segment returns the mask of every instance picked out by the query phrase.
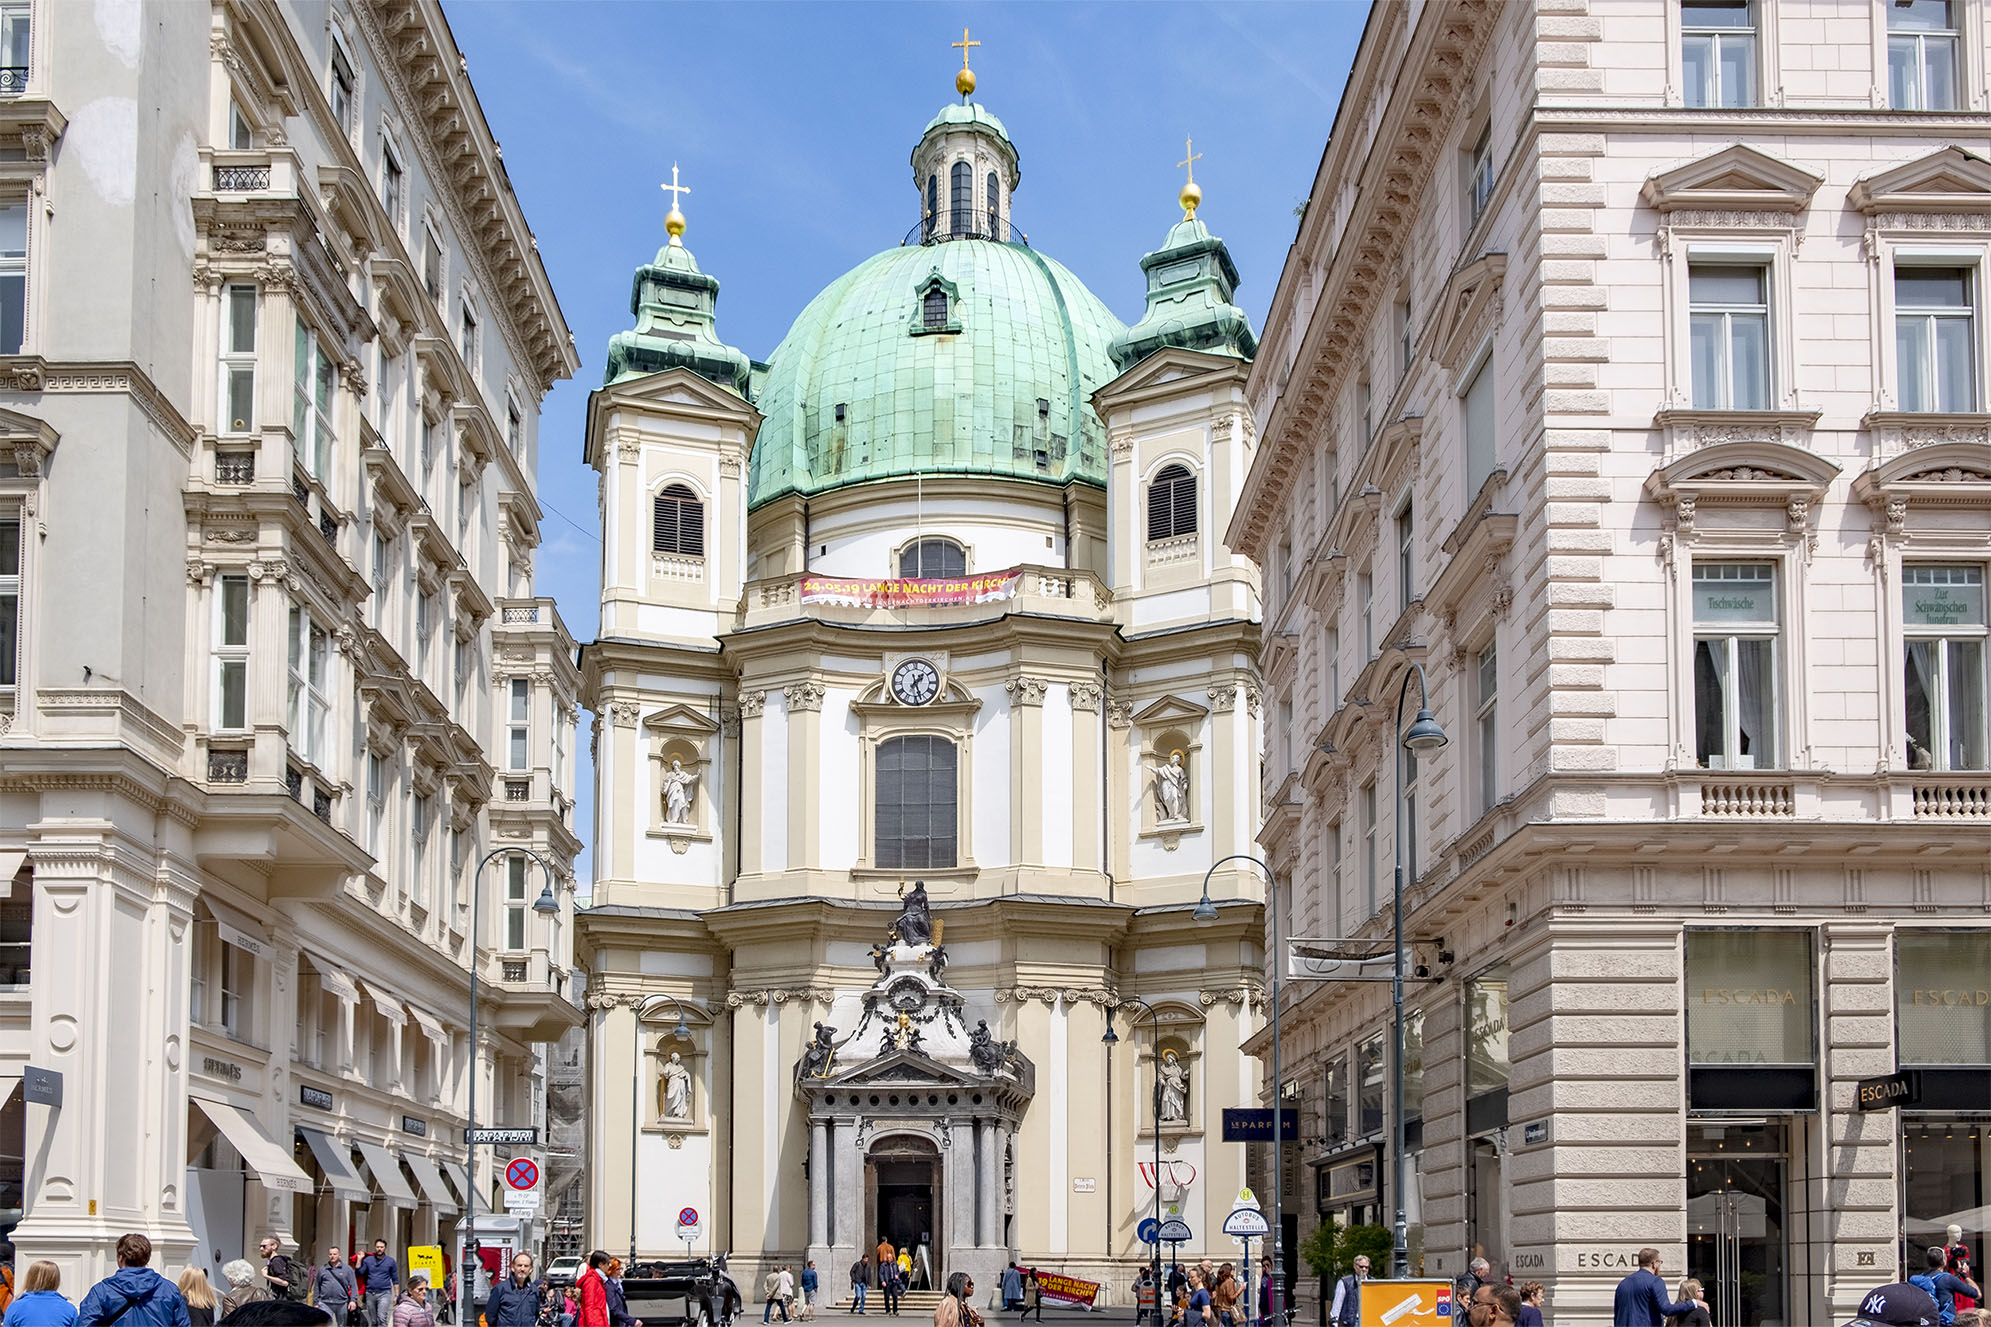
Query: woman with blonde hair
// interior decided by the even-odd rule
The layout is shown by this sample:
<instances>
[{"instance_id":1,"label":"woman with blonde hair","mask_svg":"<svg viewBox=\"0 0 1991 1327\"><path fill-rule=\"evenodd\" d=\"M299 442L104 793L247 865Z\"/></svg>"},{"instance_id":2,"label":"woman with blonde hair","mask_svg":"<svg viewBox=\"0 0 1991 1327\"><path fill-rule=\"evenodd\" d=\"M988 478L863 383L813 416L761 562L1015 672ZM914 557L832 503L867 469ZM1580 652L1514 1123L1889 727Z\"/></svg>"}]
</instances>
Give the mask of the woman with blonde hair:
<instances>
[{"instance_id":1,"label":"woman with blonde hair","mask_svg":"<svg viewBox=\"0 0 1991 1327\"><path fill-rule=\"evenodd\" d=\"M60 1273L57 1264L46 1260L36 1260L29 1265L18 1284L15 1297L7 1307L4 1318L5 1327L73 1327L78 1318L77 1310L59 1293Z\"/></svg>"},{"instance_id":2,"label":"woman with blonde hair","mask_svg":"<svg viewBox=\"0 0 1991 1327\"><path fill-rule=\"evenodd\" d=\"M1705 1302L1703 1285L1698 1279L1687 1278L1679 1285L1679 1297L1681 1301L1693 1303L1694 1307L1686 1313L1670 1320L1677 1327L1712 1327L1711 1313Z\"/></svg>"},{"instance_id":3,"label":"woman with blonde hair","mask_svg":"<svg viewBox=\"0 0 1991 1327\"><path fill-rule=\"evenodd\" d=\"M215 1321L216 1296L203 1269L189 1265L179 1276L177 1286L186 1304L191 1327L211 1327Z\"/></svg>"}]
</instances>

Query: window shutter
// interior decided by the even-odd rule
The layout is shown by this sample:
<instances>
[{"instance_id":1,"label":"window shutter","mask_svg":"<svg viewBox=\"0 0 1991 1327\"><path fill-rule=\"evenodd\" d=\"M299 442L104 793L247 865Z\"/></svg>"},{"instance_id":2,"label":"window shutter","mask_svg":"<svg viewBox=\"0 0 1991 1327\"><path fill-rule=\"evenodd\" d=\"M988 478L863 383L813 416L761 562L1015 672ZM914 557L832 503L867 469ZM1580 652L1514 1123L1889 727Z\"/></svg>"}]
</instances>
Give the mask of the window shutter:
<instances>
[{"instance_id":1,"label":"window shutter","mask_svg":"<svg viewBox=\"0 0 1991 1327\"><path fill-rule=\"evenodd\" d=\"M1179 465L1164 466L1151 483L1148 496L1148 539L1155 540L1193 533L1197 530L1196 483L1194 476L1185 468Z\"/></svg>"},{"instance_id":2,"label":"window shutter","mask_svg":"<svg viewBox=\"0 0 1991 1327\"><path fill-rule=\"evenodd\" d=\"M653 533L653 548L655 552L691 557L703 557L704 553L703 505L685 485L670 485L654 500Z\"/></svg>"}]
</instances>

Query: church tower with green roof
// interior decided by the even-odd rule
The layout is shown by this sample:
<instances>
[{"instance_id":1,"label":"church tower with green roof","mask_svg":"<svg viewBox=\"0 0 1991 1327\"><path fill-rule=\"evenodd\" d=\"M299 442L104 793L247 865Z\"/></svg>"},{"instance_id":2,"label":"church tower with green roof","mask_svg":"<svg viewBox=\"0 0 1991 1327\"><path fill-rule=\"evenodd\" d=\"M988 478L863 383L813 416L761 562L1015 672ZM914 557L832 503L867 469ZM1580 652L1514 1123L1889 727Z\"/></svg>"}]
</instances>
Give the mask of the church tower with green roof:
<instances>
[{"instance_id":1,"label":"church tower with green roof","mask_svg":"<svg viewBox=\"0 0 1991 1327\"><path fill-rule=\"evenodd\" d=\"M576 946L590 972L593 1172L592 1239L651 1258L673 1252L676 1211L690 1205L730 1241L734 1275L751 1285L776 1264L845 1268L884 1237L916 1254L936 1284L958 1270L989 1287L1018 1259L1123 1286L1144 1257L1129 1206L1145 1185L1133 1156L1163 1145L1172 1166L1166 1214L1215 1230L1246 1180L1243 1145L1218 1141L1215 1122L1250 1093L1224 1059L1258 1031L1263 882L1233 855L1252 852L1261 736L1258 572L1220 542L1255 436L1241 390L1257 340L1233 297L1239 273L1183 189L1184 218L1145 259L1146 307L1131 327L1019 226L1020 153L1005 124L977 101L966 32L956 91L912 146L909 229L812 296L761 363L720 339L716 281L684 248L685 215L672 207L667 245L633 277L630 327L610 340L606 380L589 401L586 459L599 473L604 541L600 635L582 651L583 686L596 720L595 893ZM1153 1048L1140 1062L1102 1042L1109 1013L1129 994L1159 1011Z\"/></svg>"}]
</instances>

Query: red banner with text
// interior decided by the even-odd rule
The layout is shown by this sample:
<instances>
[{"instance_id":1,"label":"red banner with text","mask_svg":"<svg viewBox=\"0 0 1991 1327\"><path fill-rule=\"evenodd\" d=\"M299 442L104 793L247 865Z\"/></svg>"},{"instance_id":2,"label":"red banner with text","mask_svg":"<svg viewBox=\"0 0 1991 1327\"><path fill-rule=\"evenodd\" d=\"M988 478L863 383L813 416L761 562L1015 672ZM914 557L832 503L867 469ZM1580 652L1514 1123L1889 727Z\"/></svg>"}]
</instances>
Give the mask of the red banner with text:
<instances>
[{"instance_id":1,"label":"red banner with text","mask_svg":"<svg viewBox=\"0 0 1991 1327\"><path fill-rule=\"evenodd\" d=\"M1006 600L1017 596L1022 576L1020 569L1013 568L986 574L947 578L906 578L871 580L807 576L800 581L800 599L803 604L820 603L871 608L966 605Z\"/></svg>"},{"instance_id":2,"label":"red banner with text","mask_svg":"<svg viewBox=\"0 0 1991 1327\"><path fill-rule=\"evenodd\" d=\"M1066 1276L1037 1269L1035 1274L1040 1291L1046 1297L1090 1306L1094 1303L1101 1287L1099 1283ZM1019 1268L1026 1273L1032 1272L1030 1268Z\"/></svg>"}]
</instances>

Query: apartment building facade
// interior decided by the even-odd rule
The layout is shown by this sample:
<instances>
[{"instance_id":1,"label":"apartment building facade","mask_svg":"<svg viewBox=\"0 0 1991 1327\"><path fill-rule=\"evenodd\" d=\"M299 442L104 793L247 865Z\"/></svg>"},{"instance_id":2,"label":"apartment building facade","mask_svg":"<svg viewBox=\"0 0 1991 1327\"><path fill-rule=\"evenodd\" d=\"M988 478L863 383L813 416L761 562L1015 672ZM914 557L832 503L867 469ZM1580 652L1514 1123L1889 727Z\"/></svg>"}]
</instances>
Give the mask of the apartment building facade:
<instances>
[{"instance_id":1,"label":"apartment building facade","mask_svg":"<svg viewBox=\"0 0 1991 1327\"><path fill-rule=\"evenodd\" d=\"M487 1212L496 1198L493 1159L466 1173L463 1125L536 1123L543 1110L541 1047L579 1020L570 994L571 822L577 679L572 642L551 601L533 593L539 405L578 362L503 163L445 19L434 0L220 0L213 4L62 5L43 0L0 8L0 875L11 983L0 990L0 1059L18 1081L26 1070L55 1071L60 1103L37 1073L0 1110L0 1149L15 1163L1 1196L20 1258L53 1257L76 1286L112 1265L111 1244L140 1229L160 1250L156 1265L217 1271L267 1231L317 1253L378 1239L447 1246L468 1205ZM531 1240L518 1216L479 1219L494 1237ZM471 967L482 977L472 1045Z\"/></svg>"},{"instance_id":2,"label":"apartment building facade","mask_svg":"<svg viewBox=\"0 0 1991 1327\"><path fill-rule=\"evenodd\" d=\"M1406 870L1406 1204L1414 1271L1454 1277L1479 1250L1515 1282L1544 1281L1556 1322L1609 1322L1611 1290L1646 1244L1704 1280L1723 1323L1832 1321L1954 1223L1982 1248L1991 1155L1991 1029L1984 574L1991 557L1991 433L1984 283L1991 257L1991 52L1979 0L1811 4L1780 0L1438 0L1373 7L1249 385L1262 440L1227 540L1265 567L1268 734L1260 842L1293 891L1287 934L1319 939L1314 955L1389 955L1393 865ZM1284 1092L1303 1106L1304 1221L1391 1224L1389 982L1300 979L1284 1017ZM1420 756L1399 743L1419 698L1418 668L1449 744ZM1355 969L1295 960L1300 978Z\"/></svg>"}]
</instances>

